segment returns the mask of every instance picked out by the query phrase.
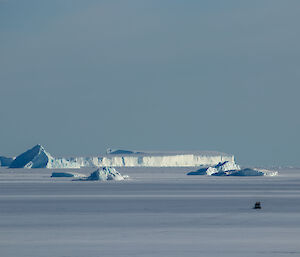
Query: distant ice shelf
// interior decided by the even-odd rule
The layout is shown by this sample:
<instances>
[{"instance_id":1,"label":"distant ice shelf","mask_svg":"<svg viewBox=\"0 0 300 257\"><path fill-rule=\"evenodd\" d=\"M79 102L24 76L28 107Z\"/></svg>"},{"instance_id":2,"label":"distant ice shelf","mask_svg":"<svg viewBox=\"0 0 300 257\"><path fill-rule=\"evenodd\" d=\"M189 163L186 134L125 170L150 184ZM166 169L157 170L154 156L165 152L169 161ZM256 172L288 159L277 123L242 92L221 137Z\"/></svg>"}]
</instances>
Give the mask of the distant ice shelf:
<instances>
[{"instance_id":1,"label":"distant ice shelf","mask_svg":"<svg viewBox=\"0 0 300 257\"><path fill-rule=\"evenodd\" d=\"M44 147L39 144L23 153L18 156L10 163L9 168L53 168L51 169L68 168L95 167L188 167L211 166L216 165L221 162L234 162L234 156L232 155L218 152L204 151L188 151L166 152L118 150L108 150L106 155L94 157L81 157L59 158L54 157L44 149Z\"/></svg>"},{"instance_id":2,"label":"distant ice shelf","mask_svg":"<svg viewBox=\"0 0 300 257\"><path fill-rule=\"evenodd\" d=\"M105 155L97 157L75 157L68 160L78 163L82 167L103 167L107 166L114 167L193 167L202 166L215 165L221 162L227 161L234 162L234 156L227 154L218 152L204 151L194 151L160 152L150 151L152 152L142 151L118 150L114 150Z\"/></svg>"}]
</instances>

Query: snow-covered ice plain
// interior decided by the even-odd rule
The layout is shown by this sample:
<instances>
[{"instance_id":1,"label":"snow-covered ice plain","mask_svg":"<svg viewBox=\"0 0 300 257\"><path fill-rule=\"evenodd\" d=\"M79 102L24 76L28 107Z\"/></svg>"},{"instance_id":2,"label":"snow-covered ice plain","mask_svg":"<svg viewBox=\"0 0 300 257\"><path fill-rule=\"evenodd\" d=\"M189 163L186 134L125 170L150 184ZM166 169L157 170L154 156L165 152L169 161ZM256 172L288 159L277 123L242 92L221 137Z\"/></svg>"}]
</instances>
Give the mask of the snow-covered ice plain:
<instances>
[{"instance_id":1,"label":"snow-covered ice plain","mask_svg":"<svg viewBox=\"0 0 300 257\"><path fill-rule=\"evenodd\" d=\"M300 169L280 169L278 176L242 177L186 176L193 168L146 168L142 167L130 168L118 168L121 174L129 175L130 179L119 181L72 181L72 178L51 178L52 171L63 172L67 170L39 169L14 169L0 168L0 256L9 257L23 256L34 257L46 257L129 256L173 256L285 256L300 256ZM88 175L95 169L86 168L74 171ZM252 209L256 201L260 201L262 205L261 211Z\"/></svg>"}]
</instances>

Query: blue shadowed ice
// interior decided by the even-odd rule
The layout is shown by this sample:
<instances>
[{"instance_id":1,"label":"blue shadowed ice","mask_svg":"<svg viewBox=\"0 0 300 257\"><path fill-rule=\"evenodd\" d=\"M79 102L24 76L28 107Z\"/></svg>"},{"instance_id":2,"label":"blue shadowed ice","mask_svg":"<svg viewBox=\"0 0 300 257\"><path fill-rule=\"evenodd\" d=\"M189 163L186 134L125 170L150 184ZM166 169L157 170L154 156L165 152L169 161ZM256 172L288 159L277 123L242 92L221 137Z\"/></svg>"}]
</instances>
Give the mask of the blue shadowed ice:
<instances>
[{"instance_id":1,"label":"blue shadowed ice","mask_svg":"<svg viewBox=\"0 0 300 257\"><path fill-rule=\"evenodd\" d=\"M5 167L6 167L10 166L14 159L12 158L7 157L3 156L0 156L0 166Z\"/></svg>"}]
</instances>

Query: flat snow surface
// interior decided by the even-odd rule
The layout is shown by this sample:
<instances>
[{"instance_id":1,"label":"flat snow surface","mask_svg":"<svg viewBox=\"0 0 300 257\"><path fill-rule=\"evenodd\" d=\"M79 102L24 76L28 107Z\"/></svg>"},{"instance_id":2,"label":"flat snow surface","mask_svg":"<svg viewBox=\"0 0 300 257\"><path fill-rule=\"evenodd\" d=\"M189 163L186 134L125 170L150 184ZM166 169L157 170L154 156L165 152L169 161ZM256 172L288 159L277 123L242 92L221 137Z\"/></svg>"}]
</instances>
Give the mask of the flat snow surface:
<instances>
[{"instance_id":1,"label":"flat snow surface","mask_svg":"<svg viewBox=\"0 0 300 257\"><path fill-rule=\"evenodd\" d=\"M7 257L46 257L129 256L149 257L158 256L171 257L206 256L244 256L300 256L300 169L279 170L278 177L229 177L185 176L190 170L182 168L122 168L118 169L122 174L131 176L129 180L104 182L94 181L72 181L72 178L51 178L52 169L9 169L1 168L0 173L0 256ZM256 201L260 201L262 205L261 211L252 209ZM80 173L89 175L94 169L80 169Z\"/></svg>"}]
</instances>

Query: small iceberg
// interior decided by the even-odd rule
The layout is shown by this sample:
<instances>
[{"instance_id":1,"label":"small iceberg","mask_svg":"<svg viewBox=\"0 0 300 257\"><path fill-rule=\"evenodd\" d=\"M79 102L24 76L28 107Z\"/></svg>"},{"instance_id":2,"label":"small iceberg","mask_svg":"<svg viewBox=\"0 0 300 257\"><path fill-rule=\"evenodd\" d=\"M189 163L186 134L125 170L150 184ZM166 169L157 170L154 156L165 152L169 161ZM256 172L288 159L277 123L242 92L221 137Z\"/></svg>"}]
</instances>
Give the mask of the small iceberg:
<instances>
[{"instance_id":1,"label":"small iceberg","mask_svg":"<svg viewBox=\"0 0 300 257\"><path fill-rule=\"evenodd\" d=\"M115 169L111 167L102 167L104 168L100 168L91 173L89 177L81 179L79 180L90 181L104 181L111 180L120 181L128 178L128 176L123 176Z\"/></svg>"},{"instance_id":2,"label":"small iceberg","mask_svg":"<svg viewBox=\"0 0 300 257\"><path fill-rule=\"evenodd\" d=\"M223 173L229 171L236 170L240 170L240 166L233 162L226 161L221 163L221 162L216 165L212 167L201 168L195 171L190 172L186 175L212 175L218 173L222 174Z\"/></svg>"},{"instance_id":3,"label":"small iceberg","mask_svg":"<svg viewBox=\"0 0 300 257\"><path fill-rule=\"evenodd\" d=\"M86 175L78 173L72 172L53 172L51 176L52 177L69 177L82 178L86 177Z\"/></svg>"},{"instance_id":4,"label":"small iceberg","mask_svg":"<svg viewBox=\"0 0 300 257\"><path fill-rule=\"evenodd\" d=\"M265 174L264 172L257 170L249 168L244 168L246 169L243 169L235 171L229 171L227 174L227 176L264 176Z\"/></svg>"},{"instance_id":5,"label":"small iceberg","mask_svg":"<svg viewBox=\"0 0 300 257\"><path fill-rule=\"evenodd\" d=\"M220 172L212 174L212 176L277 176L279 172L275 171L262 170L247 168L245 168L245 169Z\"/></svg>"},{"instance_id":6,"label":"small iceberg","mask_svg":"<svg viewBox=\"0 0 300 257\"><path fill-rule=\"evenodd\" d=\"M233 162L231 162L225 161L227 162L220 163L212 167L201 168L195 171L193 171L186 174L189 175L198 175L219 176L277 176L278 172L277 171L273 171L260 169L253 169L249 168L241 169L240 166Z\"/></svg>"}]
</instances>

